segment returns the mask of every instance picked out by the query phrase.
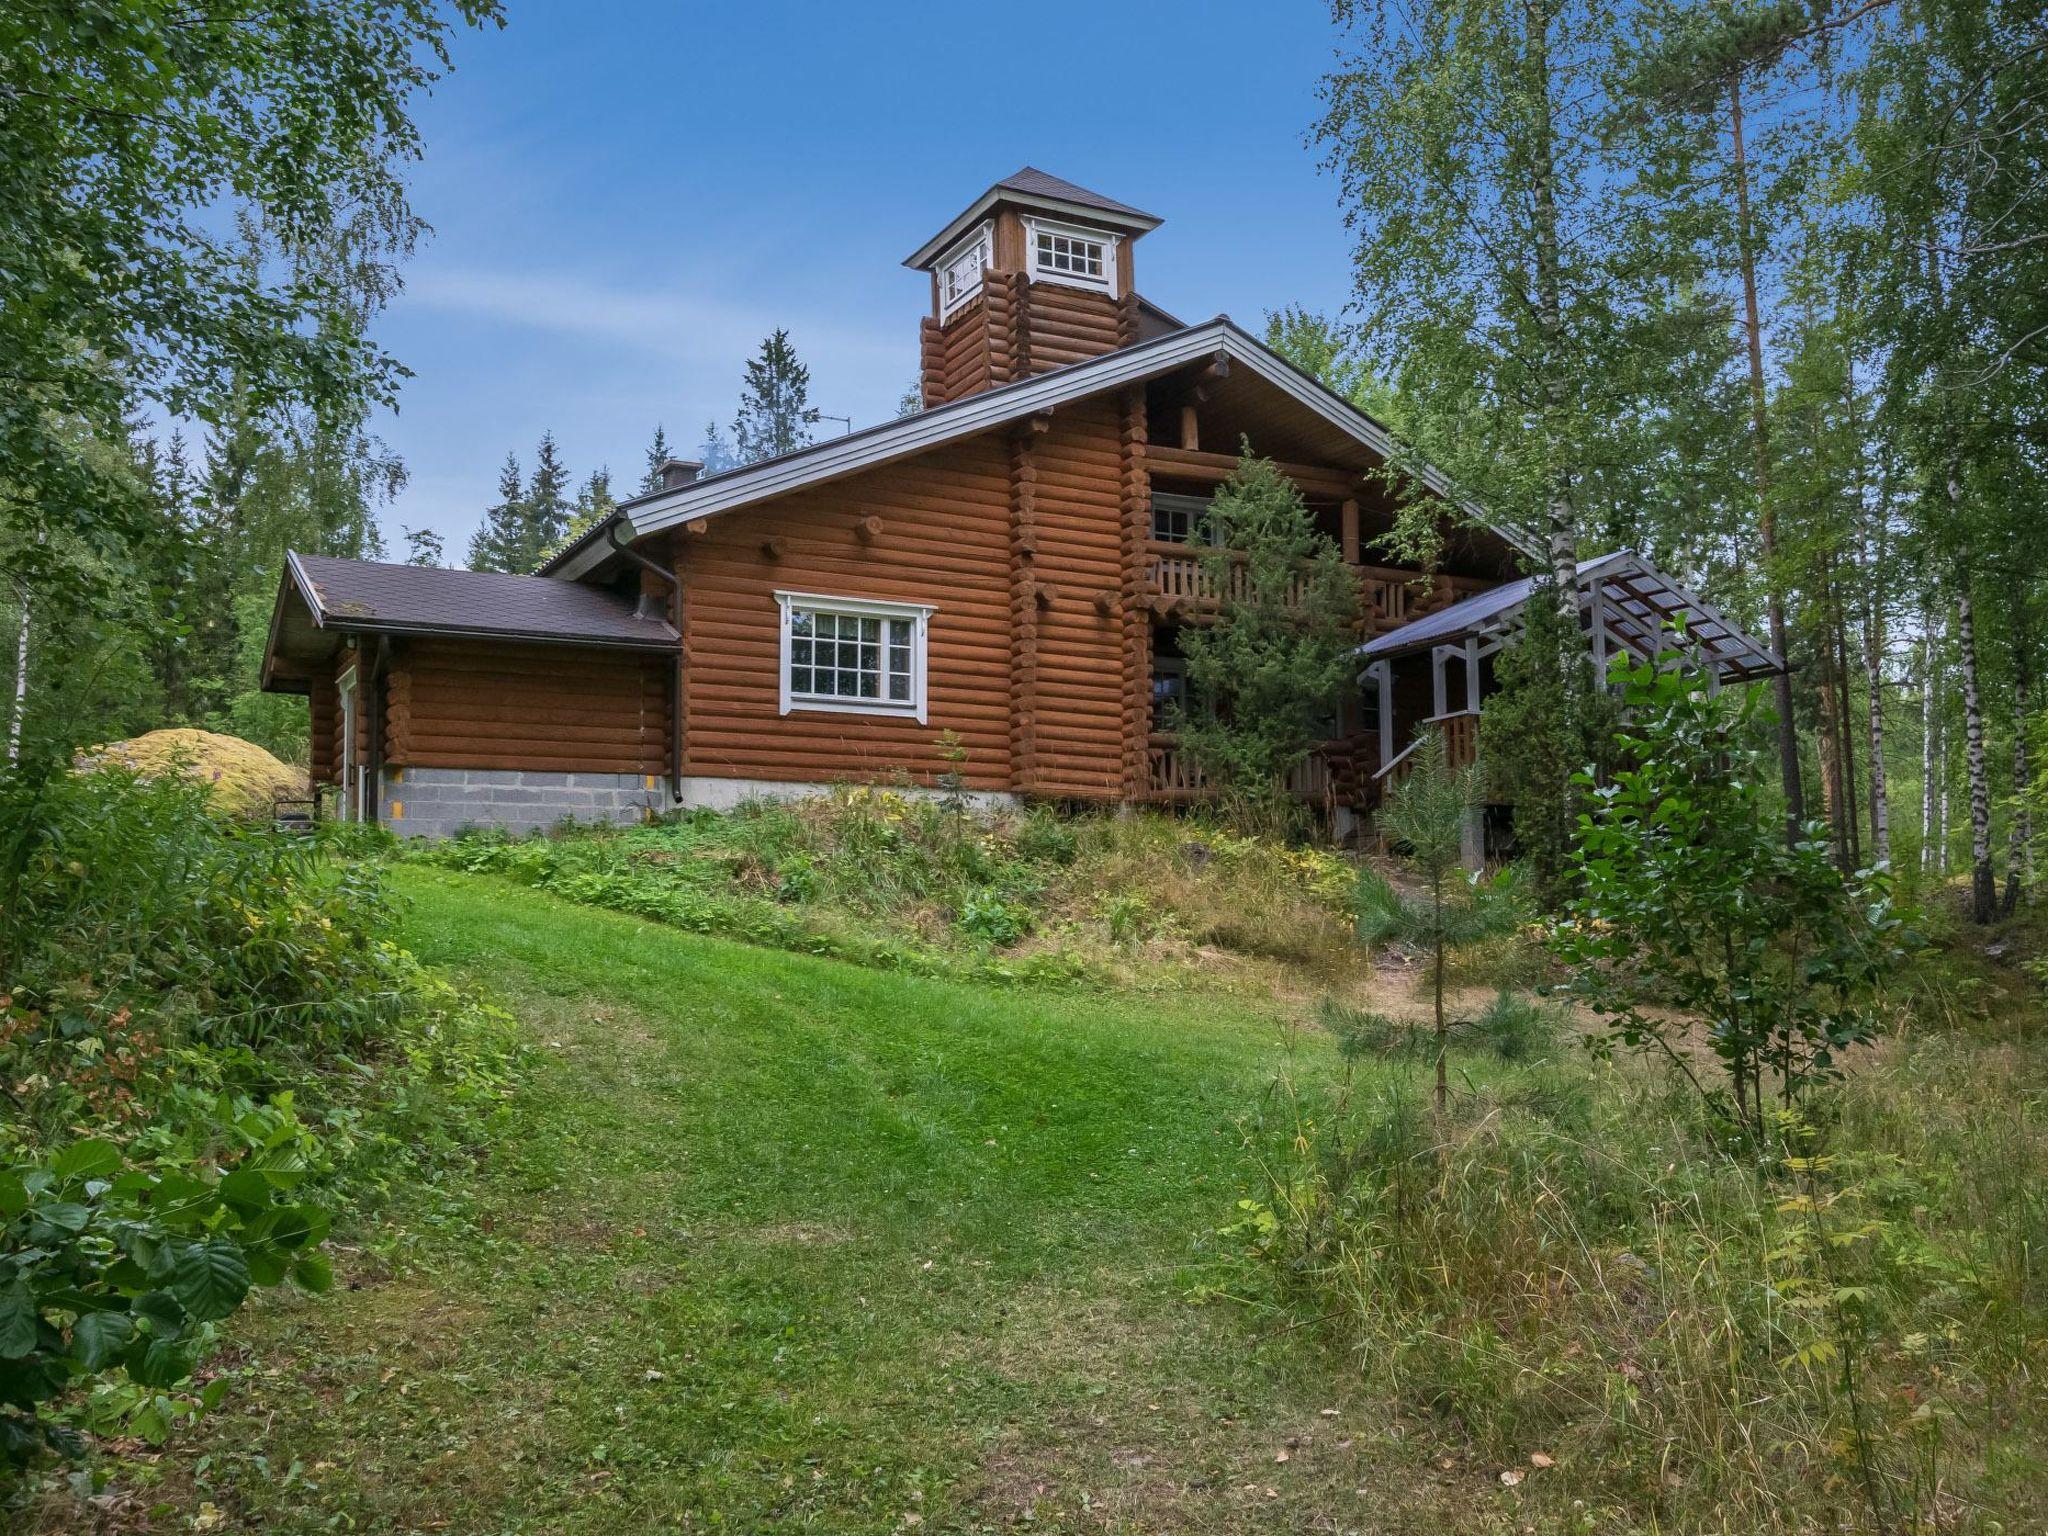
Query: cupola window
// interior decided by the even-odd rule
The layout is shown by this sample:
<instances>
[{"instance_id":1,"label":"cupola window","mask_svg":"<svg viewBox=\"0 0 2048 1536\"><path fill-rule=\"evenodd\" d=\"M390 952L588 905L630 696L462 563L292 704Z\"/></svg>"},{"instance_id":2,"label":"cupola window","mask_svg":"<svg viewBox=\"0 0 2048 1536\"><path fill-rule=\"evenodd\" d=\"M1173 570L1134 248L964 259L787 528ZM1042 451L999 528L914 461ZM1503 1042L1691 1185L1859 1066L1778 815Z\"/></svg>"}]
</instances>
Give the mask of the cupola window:
<instances>
[{"instance_id":1,"label":"cupola window","mask_svg":"<svg viewBox=\"0 0 2048 1536\"><path fill-rule=\"evenodd\" d=\"M947 318L981 289L984 272L991 260L992 224L985 222L941 260L938 269L941 319Z\"/></svg>"},{"instance_id":2,"label":"cupola window","mask_svg":"<svg viewBox=\"0 0 2048 1536\"><path fill-rule=\"evenodd\" d=\"M1035 280L1054 281L1102 291L1113 291L1116 280L1116 238L1103 232L1027 219L1030 276Z\"/></svg>"}]
</instances>

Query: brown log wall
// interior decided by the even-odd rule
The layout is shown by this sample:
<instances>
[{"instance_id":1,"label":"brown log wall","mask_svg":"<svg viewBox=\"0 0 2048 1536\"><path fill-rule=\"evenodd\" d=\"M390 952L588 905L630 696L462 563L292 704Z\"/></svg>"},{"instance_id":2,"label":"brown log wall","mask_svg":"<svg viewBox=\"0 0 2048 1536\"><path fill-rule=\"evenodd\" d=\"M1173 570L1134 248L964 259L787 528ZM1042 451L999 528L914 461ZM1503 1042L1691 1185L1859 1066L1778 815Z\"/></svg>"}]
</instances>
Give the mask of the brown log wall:
<instances>
[{"instance_id":1,"label":"brown log wall","mask_svg":"<svg viewBox=\"0 0 2048 1536\"><path fill-rule=\"evenodd\" d=\"M387 677L385 763L396 766L666 774L668 766L669 659L665 656L578 647L416 640L396 652Z\"/></svg>"},{"instance_id":2,"label":"brown log wall","mask_svg":"<svg viewBox=\"0 0 2048 1536\"><path fill-rule=\"evenodd\" d=\"M1124 724L1128 698L1123 593L1128 578L1124 532L1125 409L1115 398L1097 398L1061 408L1031 446L1033 532L1037 535L1029 569L1035 608L1034 707L1021 723L1019 737L1029 768L1016 787L1039 793L1111 799L1121 795L1126 772Z\"/></svg>"},{"instance_id":3,"label":"brown log wall","mask_svg":"<svg viewBox=\"0 0 2048 1536\"><path fill-rule=\"evenodd\" d=\"M925 783L947 767L935 743L943 731L955 731L969 754L962 770L970 787L1011 789L1011 466L1007 439L993 434L720 518L678 539L678 568L684 582L687 774L802 782L887 778L902 771ZM928 641L928 720L803 710L780 714L780 590L933 605Z\"/></svg>"}]
</instances>

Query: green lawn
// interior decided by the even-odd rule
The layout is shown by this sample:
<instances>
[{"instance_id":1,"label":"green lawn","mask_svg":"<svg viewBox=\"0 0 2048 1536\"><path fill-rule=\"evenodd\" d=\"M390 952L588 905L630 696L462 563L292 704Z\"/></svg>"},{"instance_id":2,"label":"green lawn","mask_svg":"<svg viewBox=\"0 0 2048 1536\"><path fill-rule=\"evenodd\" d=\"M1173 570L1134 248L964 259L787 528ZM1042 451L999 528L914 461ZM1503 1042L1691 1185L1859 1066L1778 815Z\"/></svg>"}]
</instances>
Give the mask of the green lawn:
<instances>
[{"instance_id":1,"label":"green lawn","mask_svg":"<svg viewBox=\"0 0 2048 1536\"><path fill-rule=\"evenodd\" d=\"M426 959L487 981L522 1019L541 1056L479 1168L471 1220L416 1224L393 1264L345 1251L334 1295L267 1301L239 1326L238 1385L222 1410L167 1456L136 1508L147 1528L388 1531L899 1530L1321 1531L1515 1527L1509 1498L1482 1469L1422 1460L1311 1333L1190 1294L1218 1276L1216 1226L1232 1217L1243 1156L1238 1128L1287 1048L1275 1018L1240 1001L1098 997L929 982L688 935L480 877L400 868L408 943Z\"/></svg>"}]
</instances>

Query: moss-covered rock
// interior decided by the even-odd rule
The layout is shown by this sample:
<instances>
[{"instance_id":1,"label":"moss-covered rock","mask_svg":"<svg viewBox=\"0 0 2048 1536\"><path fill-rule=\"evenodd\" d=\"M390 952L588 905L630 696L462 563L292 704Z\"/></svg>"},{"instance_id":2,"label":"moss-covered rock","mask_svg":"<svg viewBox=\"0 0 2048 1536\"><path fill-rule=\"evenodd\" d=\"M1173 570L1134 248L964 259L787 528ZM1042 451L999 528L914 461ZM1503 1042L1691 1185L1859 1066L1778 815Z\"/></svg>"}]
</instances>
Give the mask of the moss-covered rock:
<instances>
[{"instance_id":1,"label":"moss-covered rock","mask_svg":"<svg viewBox=\"0 0 2048 1536\"><path fill-rule=\"evenodd\" d=\"M213 804L226 814L268 819L278 798L297 798L307 794L307 779L303 770L291 767L260 746L239 738L193 728L171 728L152 731L131 739L95 747L79 756L80 771L121 767L147 779L173 770L208 785Z\"/></svg>"}]
</instances>

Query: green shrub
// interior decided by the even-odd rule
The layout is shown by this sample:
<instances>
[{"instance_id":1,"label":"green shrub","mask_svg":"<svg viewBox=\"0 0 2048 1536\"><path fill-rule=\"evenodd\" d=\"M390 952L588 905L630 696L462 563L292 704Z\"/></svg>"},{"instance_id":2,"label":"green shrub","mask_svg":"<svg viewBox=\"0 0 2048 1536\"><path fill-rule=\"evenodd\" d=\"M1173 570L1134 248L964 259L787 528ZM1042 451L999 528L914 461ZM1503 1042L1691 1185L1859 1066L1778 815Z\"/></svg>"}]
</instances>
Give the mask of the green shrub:
<instances>
[{"instance_id":1,"label":"green shrub","mask_svg":"<svg viewBox=\"0 0 2048 1536\"><path fill-rule=\"evenodd\" d=\"M1560 1024L1554 1010L1535 1000L1503 989L1469 1025L1467 1034L1502 1061L1519 1062L1543 1055L1555 1044Z\"/></svg>"},{"instance_id":2,"label":"green shrub","mask_svg":"<svg viewBox=\"0 0 2048 1536\"><path fill-rule=\"evenodd\" d=\"M1030 916L1027 910L991 891L970 895L960 908L956 923L962 932L996 947L1007 947L1016 943L1029 931Z\"/></svg>"},{"instance_id":3,"label":"green shrub","mask_svg":"<svg viewBox=\"0 0 2048 1536\"><path fill-rule=\"evenodd\" d=\"M216 818L199 788L169 776L148 784L112 771L84 775L26 770L0 777L0 1194L0 1463L75 1444L76 1425L157 1438L214 1396L177 1390L249 1286L292 1282L319 1290L328 1276L319 1248L333 1210L403 1192L418 1204L420 1176L500 1094L510 1050L504 1024L387 942L389 908L374 864L338 854L334 839L306 840Z\"/></svg>"},{"instance_id":4,"label":"green shrub","mask_svg":"<svg viewBox=\"0 0 2048 1536\"><path fill-rule=\"evenodd\" d=\"M1073 864L1079 856L1079 840L1073 827L1056 813L1044 807L1035 807L1025 818L1014 836L1017 856L1028 861L1065 867Z\"/></svg>"}]
</instances>

